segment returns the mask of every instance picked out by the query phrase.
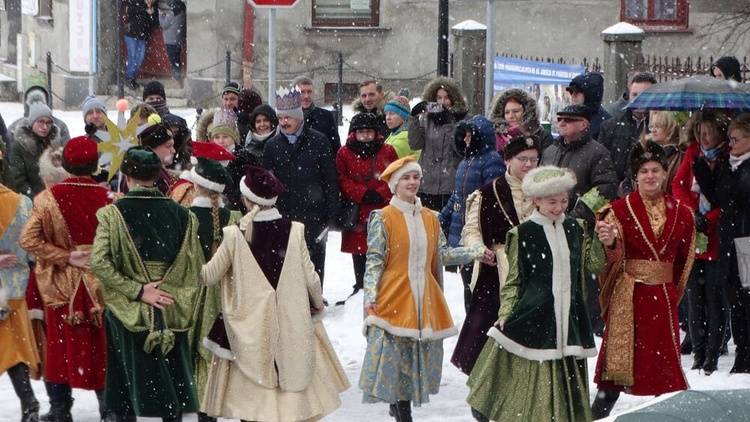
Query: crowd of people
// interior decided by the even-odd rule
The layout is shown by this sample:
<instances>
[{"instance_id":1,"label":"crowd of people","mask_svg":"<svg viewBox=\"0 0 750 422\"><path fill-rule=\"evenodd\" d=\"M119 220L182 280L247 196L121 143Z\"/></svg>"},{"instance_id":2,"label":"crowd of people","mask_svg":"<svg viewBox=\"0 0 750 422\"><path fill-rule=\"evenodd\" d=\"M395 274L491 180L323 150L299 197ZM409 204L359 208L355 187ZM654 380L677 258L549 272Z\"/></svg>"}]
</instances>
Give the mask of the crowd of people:
<instances>
[{"instance_id":1,"label":"crowd of people","mask_svg":"<svg viewBox=\"0 0 750 422\"><path fill-rule=\"evenodd\" d=\"M109 139L105 103L93 95L81 105L87 134L73 137L47 106L48 91L35 85L25 92L25 116L12 125L12 138L3 133L0 196L0 373L7 372L19 398L24 421L72 422L73 388L95 391L103 421L135 421L137 415L178 422L185 413L198 413L199 420L288 421L319 420L341 406L340 393L351 387L321 320L328 302L322 295L328 231L342 231L341 252L352 254L353 295L362 294L366 344L359 383L364 403L386 403L397 422L411 422L413 411L439 392L443 365L443 339L459 334L451 362L467 376L469 410L474 420L590 420L608 417L620 394L657 395L689 388L681 364L682 355L693 353L693 369L712 375L732 336L736 350L732 373L750 373L750 261L750 113L711 109L682 112L631 110L623 106L657 81L649 72L635 68L613 117L602 107L603 75L587 72L569 82L571 104L555 112L559 133L554 136L541 125L536 99L524 89L511 88L496 94L487 116L470 116L459 84L442 76L427 83L419 101L412 106L407 89L390 94L375 80L363 81L343 145L333 113L315 105L314 80L300 75L291 88L280 88L269 105L256 90L232 82L223 87L222 106L199 116L194 137L185 120L169 112L164 85L154 80L143 87L143 102L130 110L138 142L118 161L97 147ZM466 319L458 331L443 293L443 270L461 273ZM51 409L42 416L29 379L44 379ZM717 77L738 79L732 60L722 57L711 72ZM590 399L587 359L595 357L596 394Z\"/></svg>"}]
</instances>

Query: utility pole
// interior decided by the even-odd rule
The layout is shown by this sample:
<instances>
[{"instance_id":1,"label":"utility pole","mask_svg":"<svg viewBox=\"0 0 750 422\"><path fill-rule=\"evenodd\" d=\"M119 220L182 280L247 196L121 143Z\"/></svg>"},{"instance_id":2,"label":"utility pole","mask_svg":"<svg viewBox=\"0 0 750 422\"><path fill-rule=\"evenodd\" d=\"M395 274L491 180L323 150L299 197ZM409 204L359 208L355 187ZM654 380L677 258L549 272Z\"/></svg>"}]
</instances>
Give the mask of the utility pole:
<instances>
[{"instance_id":1,"label":"utility pole","mask_svg":"<svg viewBox=\"0 0 750 422\"><path fill-rule=\"evenodd\" d=\"M449 26L448 17L449 19L449 5L448 0L439 0L438 19L438 49L437 56L438 60L437 67L437 72L438 76L448 76L449 48L448 49Z\"/></svg>"}]
</instances>

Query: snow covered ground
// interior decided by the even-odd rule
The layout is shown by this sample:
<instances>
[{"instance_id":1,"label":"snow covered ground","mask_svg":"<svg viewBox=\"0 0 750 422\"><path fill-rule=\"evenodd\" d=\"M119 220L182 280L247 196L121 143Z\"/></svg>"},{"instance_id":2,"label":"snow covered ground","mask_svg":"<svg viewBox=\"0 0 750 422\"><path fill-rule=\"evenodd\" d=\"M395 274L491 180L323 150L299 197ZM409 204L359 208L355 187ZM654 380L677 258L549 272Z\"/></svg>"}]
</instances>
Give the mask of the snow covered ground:
<instances>
[{"instance_id":1,"label":"snow covered ground","mask_svg":"<svg viewBox=\"0 0 750 422\"><path fill-rule=\"evenodd\" d=\"M381 422L394 420L388 416L387 405L361 404L361 393L357 386L366 343L361 333L362 313L362 292L340 307L329 307L324 322L330 338L351 383L352 387L342 395L342 406L338 411L327 417L324 421L364 421ZM455 337L444 341L445 355L440 393L431 398L431 402L413 410L414 419L422 421L460 422L472 420L465 399L468 393L465 383L467 377L449 363L456 341ZM354 279L350 255L340 252L340 233L332 232L328 241L324 295L331 304L346 297L351 291ZM691 371L692 357L683 357L683 368L692 389L702 390L750 388L750 375L729 375L734 358L734 346L730 344L730 354L719 359L719 370L708 378L698 371ZM446 273L445 294L456 324L460 327L465 317L463 306L463 294L461 280L457 274ZM8 377L3 374L0 378L0 421L20 421L20 407ZM93 392L74 390L73 418L79 422L91 422L98 421L97 401ZM54 115L64 120L68 125L72 137L84 134L82 117L79 111L64 112L55 110ZM8 125L23 114L22 104L16 103L0 103L0 114ZM613 412L622 412L647 402L654 397L637 397L622 395ZM49 409L48 400L42 382L33 381L33 386L43 413ZM178 109L171 111L187 119L191 126L195 119L195 109ZM593 379L594 357L589 362L589 380ZM187 415L185 421L196 421L195 415ZM116 112L110 111L109 118L116 122ZM342 139L345 139L346 127L341 127ZM592 400L596 389L592 382L591 387ZM157 421L150 418L138 418L142 421ZM345 116L350 116L351 110L345 110Z\"/></svg>"}]
</instances>

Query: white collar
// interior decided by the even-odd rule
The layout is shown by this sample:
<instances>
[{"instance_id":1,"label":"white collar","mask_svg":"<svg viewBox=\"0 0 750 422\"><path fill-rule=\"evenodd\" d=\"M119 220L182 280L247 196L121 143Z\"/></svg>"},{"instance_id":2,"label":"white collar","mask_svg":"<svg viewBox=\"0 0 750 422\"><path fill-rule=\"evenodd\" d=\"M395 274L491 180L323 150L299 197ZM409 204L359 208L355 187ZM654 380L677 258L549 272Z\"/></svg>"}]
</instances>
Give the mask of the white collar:
<instances>
[{"instance_id":1,"label":"white collar","mask_svg":"<svg viewBox=\"0 0 750 422\"><path fill-rule=\"evenodd\" d=\"M260 212L256 213L253 219L254 222L261 222L272 221L283 218L282 216L276 207L268 209L259 211Z\"/></svg>"},{"instance_id":2,"label":"white collar","mask_svg":"<svg viewBox=\"0 0 750 422\"><path fill-rule=\"evenodd\" d=\"M180 179L192 182L191 170L185 170L183 171L182 171L179 177Z\"/></svg>"},{"instance_id":3,"label":"white collar","mask_svg":"<svg viewBox=\"0 0 750 422\"><path fill-rule=\"evenodd\" d=\"M749 158L750 158L750 152L748 152L744 154L739 156L735 156L730 153L729 160L730 166L733 171L737 169L741 164Z\"/></svg>"},{"instance_id":4,"label":"white collar","mask_svg":"<svg viewBox=\"0 0 750 422\"><path fill-rule=\"evenodd\" d=\"M202 196L195 196L190 206L196 207L203 208L212 208L212 203L211 198ZM220 208L224 206L223 198L219 198L218 203Z\"/></svg>"},{"instance_id":5,"label":"white collar","mask_svg":"<svg viewBox=\"0 0 750 422\"><path fill-rule=\"evenodd\" d=\"M420 198L418 197L415 198L416 202L412 204L406 202L400 199L395 195L390 199L390 204L400 211L404 213L409 213L413 214L421 212L422 206Z\"/></svg>"},{"instance_id":6,"label":"white collar","mask_svg":"<svg viewBox=\"0 0 750 422\"><path fill-rule=\"evenodd\" d=\"M558 223L562 224L566 216L564 212L557 220L553 220L543 215L537 210L535 209L532 214L529 218L529 220L533 221L538 224L543 226L547 225L551 225L554 223Z\"/></svg>"}]
</instances>

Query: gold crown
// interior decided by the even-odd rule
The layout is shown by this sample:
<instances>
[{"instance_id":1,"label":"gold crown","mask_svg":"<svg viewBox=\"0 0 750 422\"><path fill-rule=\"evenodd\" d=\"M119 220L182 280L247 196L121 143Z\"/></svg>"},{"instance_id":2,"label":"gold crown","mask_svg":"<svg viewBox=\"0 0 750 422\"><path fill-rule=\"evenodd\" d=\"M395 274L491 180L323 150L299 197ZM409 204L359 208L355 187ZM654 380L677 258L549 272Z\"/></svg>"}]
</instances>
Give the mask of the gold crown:
<instances>
[{"instance_id":1,"label":"gold crown","mask_svg":"<svg viewBox=\"0 0 750 422\"><path fill-rule=\"evenodd\" d=\"M276 92L276 107L277 111L282 110L292 110L297 108L301 108L301 94L298 87L294 87L290 89L285 88L281 87Z\"/></svg>"}]
</instances>

